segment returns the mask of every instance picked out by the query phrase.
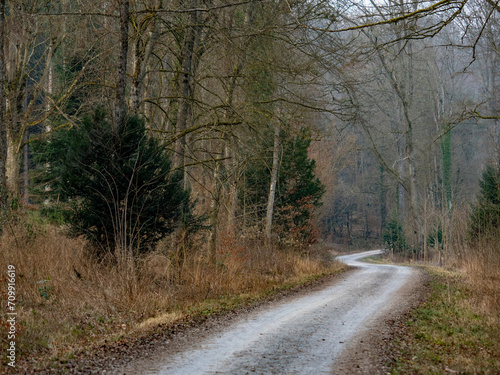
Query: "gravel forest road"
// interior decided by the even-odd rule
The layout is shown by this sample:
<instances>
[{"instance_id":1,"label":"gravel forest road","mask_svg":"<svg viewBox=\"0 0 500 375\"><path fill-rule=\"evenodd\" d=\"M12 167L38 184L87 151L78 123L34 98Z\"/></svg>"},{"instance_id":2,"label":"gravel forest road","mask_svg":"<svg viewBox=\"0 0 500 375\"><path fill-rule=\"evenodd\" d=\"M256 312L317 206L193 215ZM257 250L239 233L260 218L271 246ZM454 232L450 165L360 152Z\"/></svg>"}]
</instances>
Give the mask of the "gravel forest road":
<instances>
[{"instance_id":1,"label":"gravel forest road","mask_svg":"<svg viewBox=\"0 0 500 375\"><path fill-rule=\"evenodd\" d=\"M211 333L195 342L190 342L178 352L167 354L158 361L140 369L141 374L182 375L212 374L332 374L336 360L341 357L343 349L350 346L365 332L369 332L373 323L378 321L403 299L401 292L412 280L417 272L413 268L391 265L385 265L361 262L364 257L380 254L380 249L356 254L340 256L339 260L355 267L355 271L346 273L343 277L322 289L303 296L287 299L246 314L220 331Z\"/></svg>"}]
</instances>

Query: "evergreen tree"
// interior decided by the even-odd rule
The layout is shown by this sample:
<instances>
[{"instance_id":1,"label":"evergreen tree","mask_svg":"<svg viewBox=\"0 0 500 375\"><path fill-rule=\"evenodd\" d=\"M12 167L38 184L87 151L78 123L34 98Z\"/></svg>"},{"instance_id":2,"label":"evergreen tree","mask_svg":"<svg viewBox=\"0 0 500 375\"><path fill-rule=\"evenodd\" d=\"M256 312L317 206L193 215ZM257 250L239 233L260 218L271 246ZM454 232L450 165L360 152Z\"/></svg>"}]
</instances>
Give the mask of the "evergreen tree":
<instances>
[{"instance_id":1,"label":"evergreen tree","mask_svg":"<svg viewBox=\"0 0 500 375\"><path fill-rule=\"evenodd\" d=\"M478 239L481 234L481 236L495 234L500 226L500 170L496 168L492 165L488 165L483 172L480 182L480 190L477 202L472 208L470 228L470 234L472 239Z\"/></svg>"},{"instance_id":2,"label":"evergreen tree","mask_svg":"<svg viewBox=\"0 0 500 375\"><path fill-rule=\"evenodd\" d=\"M275 203L277 214L275 220L276 225L282 226L286 230L292 228L307 228L313 209L321 205L321 198L324 192L325 188L318 178L314 175L315 161L308 158L308 149L310 145L310 141L305 130L301 130L295 137L286 132L282 132L282 153L277 182ZM246 190L245 198L246 204L253 207L259 221L265 217L265 208L269 186L266 182L270 180L272 157L272 146L264 144L263 157L248 164L245 172Z\"/></svg>"},{"instance_id":3,"label":"evergreen tree","mask_svg":"<svg viewBox=\"0 0 500 375\"><path fill-rule=\"evenodd\" d=\"M130 118L115 131L106 120L103 111L97 111L92 118L88 117L83 120L79 127L57 132L52 138L36 145L37 162L47 168L43 184L50 187L46 193L59 201L68 202L68 209L63 212L73 235L84 235L100 252L114 249L131 251L135 254L149 250L161 239L173 231L181 216L181 211L191 206L189 202L189 193L182 188L182 172L171 172L171 163L166 151L156 139L147 136L144 122L136 117Z\"/></svg>"},{"instance_id":4,"label":"evergreen tree","mask_svg":"<svg viewBox=\"0 0 500 375\"><path fill-rule=\"evenodd\" d=\"M397 253L401 254L407 252L408 248L402 227L398 220L397 214L393 213L390 219L386 224L385 229L383 233L383 240L387 247L393 251L393 253Z\"/></svg>"},{"instance_id":5,"label":"evergreen tree","mask_svg":"<svg viewBox=\"0 0 500 375\"><path fill-rule=\"evenodd\" d=\"M320 201L325 189L323 185L314 173L315 161L308 158L308 151L311 141L303 130L294 138L283 144L283 156L278 177L278 193L276 201L277 207L292 207L294 214L293 219L280 218L286 227L290 225L286 222L292 220L294 225L300 226L304 225L309 221L311 213L311 209L320 206Z\"/></svg>"}]
</instances>

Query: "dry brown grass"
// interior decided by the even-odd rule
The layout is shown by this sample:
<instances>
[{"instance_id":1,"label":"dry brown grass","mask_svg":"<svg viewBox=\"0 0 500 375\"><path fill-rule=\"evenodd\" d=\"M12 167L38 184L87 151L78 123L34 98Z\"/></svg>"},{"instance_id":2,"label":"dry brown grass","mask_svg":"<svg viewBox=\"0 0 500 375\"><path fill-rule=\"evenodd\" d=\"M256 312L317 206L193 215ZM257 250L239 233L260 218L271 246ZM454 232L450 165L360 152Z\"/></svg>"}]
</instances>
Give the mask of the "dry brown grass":
<instances>
[{"instance_id":1,"label":"dry brown grass","mask_svg":"<svg viewBox=\"0 0 500 375\"><path fill-rule=\"evenodd\" d=\"M393 356L394 360L390 362L391 374L440 374L449 373L472 374L498 374L500 363L500 343L498 339L500 331L500 326L492 311L478 308L475 298L476 294L463 273L448 271L438 267L426 267L431 277L429 295L425 303L410 313L402 331L400 330L393 346Z\"/></svg>"},{"instance_id":2,"label":"dry brown grass","mask_svg":"<svg viewBox=\"0 0 500 375\"><path fill-rule=\"evenodd\" d=\"M175 268L167 245L137 260L133 267L122 268L93 260L86 253L84 240L67 238L61 229L41 222L37 215L29 214L11 222L0 239L0 270L6 270L9 264L15 265L17 274L16 282L18 325L17 345L19 358L64 358L83 348L129 335L139 335L159 324L170 324L188 314L207 312L207 308L214 310L227 308L227 297L233 298L232 306L263 296L284 285L304 282L321 274L342 270L341 264L326 260L327 249L317 247L305 254L261 247L256 241L247 243L234 239L221 241L217 265L207 264L203 243L193 247L181 270ZM0 323L6 320L5 299L1 301ZM4 354L6 342L1 340L0 349ZM0 284L0 290L6 290L4 279ZM1 331L6 327L0 324Z\"/></svg>"},{"instance_id":3,"label":"dry brown grass","mask_svg":"<svg viewBox=\"0 0 500 375\"><path fill-rule=\"evenodd\" d=\"M490 241L482 241L472 246L468 255L468 260L464 261L462 266L466 274L474 296L474 303L479 309L496 317L500 327L500 241Z\"/></svg>"},{"instance_id":4,"label":"dry brown grass","mask_svg":"<svg viewBox=\"0 0 500 375\"><path fill-rule=\"evenodd\" d=\"M457 212L453 221L454 225L451 230L450 243L447 250L450 266L466 275L468 283L472 292L473 301L475 308L479 308L483 312L497 318L500 327L500 228L490 230L473 241L471 241L468 235L469 221L469 212Z\"/></svg>"},{"instance_id":5,"label":"dry brown grass","mask_svg":"<svg viewBox=\"0 0 500 375\"><path fill-rule=\"evenodd\" d=\"M429 298L423 305L411 313L410 318L406 323L405 333L396 342L397 359L391 363L391 374L432 374L436 373L498 374L500 366L500 288L500 230L496 233L490 232L472 242L468 236L468 213L456 211L452 223L448 228L446 247L442 250L441 257L436 256L430 257L426 260L437 265L441 263L443 267L427 267L432 279Z\"/></svg>"}]
</instances>

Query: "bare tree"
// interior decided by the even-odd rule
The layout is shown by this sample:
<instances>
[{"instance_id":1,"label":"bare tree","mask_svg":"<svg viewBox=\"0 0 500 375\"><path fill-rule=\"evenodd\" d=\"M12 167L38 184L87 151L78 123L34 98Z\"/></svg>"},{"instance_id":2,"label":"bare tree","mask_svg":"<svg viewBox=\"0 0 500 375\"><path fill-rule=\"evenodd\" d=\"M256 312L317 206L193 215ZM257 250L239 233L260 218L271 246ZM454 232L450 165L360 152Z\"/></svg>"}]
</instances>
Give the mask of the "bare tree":
<instances>
[{"instance_id":1,"label":"bare tree","mask_svg":"<svg viewBox=\"0 0 500 375\"><path fill-rule=\"evenodd\" d=\"M119 25L120 45L118 60L117 78L116 87L115 121L115 127L122 126L126 120L127 112L127 103L125 93L126 93L127 77L127 67L129 47L129 0L121 0L119 9L120 13Z\"/></svg>"}]
</instances>

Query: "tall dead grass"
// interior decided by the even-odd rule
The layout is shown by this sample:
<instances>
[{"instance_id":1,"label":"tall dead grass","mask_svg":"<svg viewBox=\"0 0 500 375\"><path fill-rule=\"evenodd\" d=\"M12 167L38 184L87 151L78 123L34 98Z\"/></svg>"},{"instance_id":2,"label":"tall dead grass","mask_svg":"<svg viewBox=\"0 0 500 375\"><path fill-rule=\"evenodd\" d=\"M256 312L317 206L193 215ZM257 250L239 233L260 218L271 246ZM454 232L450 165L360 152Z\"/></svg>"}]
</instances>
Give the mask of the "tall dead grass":
<instances>
[{"instance_id":1,"label":"tall dead grass","mask_svg":"<svg viewBox=\"0 0 500 375\"><path fill-rule=\"evenodd\" d=\"M180 270L175 268L174 255L170 252L168 241L155 251L134 261L132 270L92 259L87 253L84 239L69 239L61 229L41 222L37 216L31 214L22 216L8 225L0 239L0 270L7 270L8 265L15 265L17 274L16 281L17 306L19 334L17 340L19 355L25 358L41 356L61 358L86 346L106 340L115 340L121 336L160 324L168 323L199 308L208 300L213 300L234 296L261 296L284 284L301 282L313 276L342 269L340 264L328 261L327 251L317 248L305 255L298 252L264 248L255 240L250 241L227 237L221 241L216 265L208 264L202 241L191 249ZM5 300L1 300L0 331L6 318ZM6 282L0 282L0 290L5 290ZM0 346L5 346L6 342L2 340Z\"/></svg>"},{"instance_id":2,"label":"tall dead grass","mask_svg":"<svg viewBox=\"0 0 500 375\"><path fill-rule=\"evenodd\" d=\"M497 241L492 238L480 240L473 244L467 249L466 258L462 263L462 267L466 273L478 307L482 310L495 315L500 326L500 234Z\"/></svg>"},{"instance_id":3,"label":"tall dead grass","mask_svg":"<svg viewBox=\"0 0 500 375\"><path fill-rule=\"evenodd\" d=\"M469 230L469 212L457 212L453 219L453 226L450 232L450 240L446 251L450 260L450 264L459 269L466 275L473 297L473 303L479 308L485 312L495 317L500 325L500 228L494 228L489 230L481 235L472 242L468 236Z\"/></svg>"}]
</instances>

